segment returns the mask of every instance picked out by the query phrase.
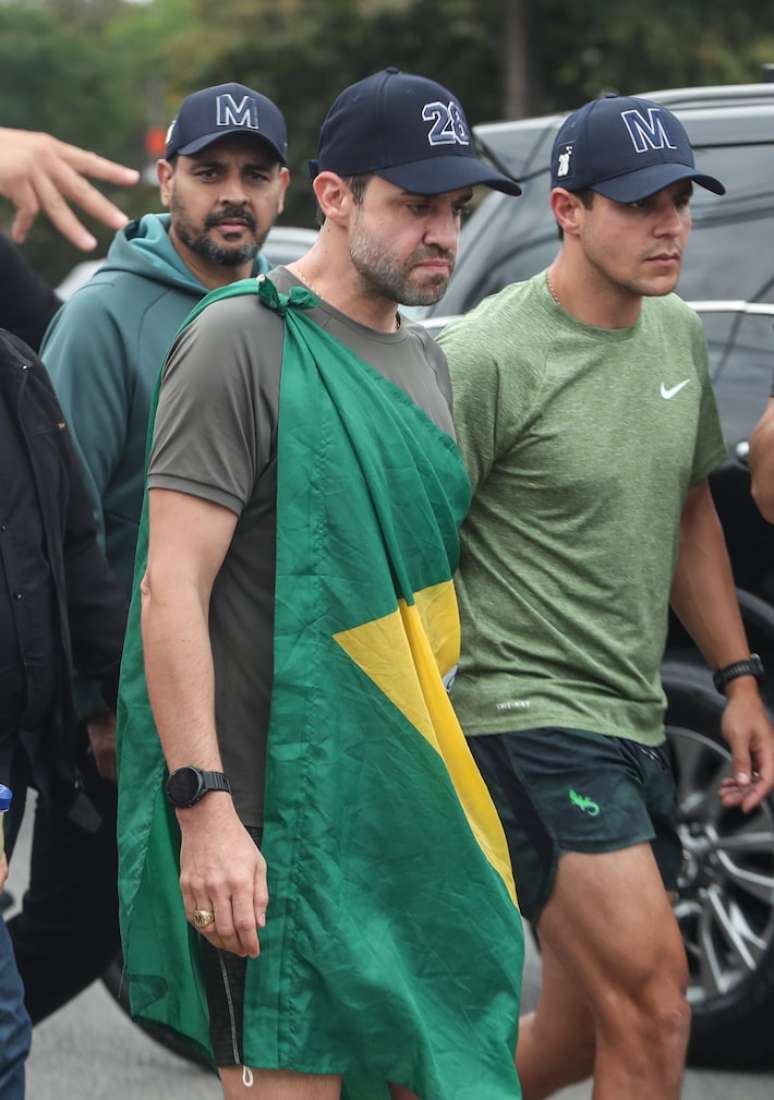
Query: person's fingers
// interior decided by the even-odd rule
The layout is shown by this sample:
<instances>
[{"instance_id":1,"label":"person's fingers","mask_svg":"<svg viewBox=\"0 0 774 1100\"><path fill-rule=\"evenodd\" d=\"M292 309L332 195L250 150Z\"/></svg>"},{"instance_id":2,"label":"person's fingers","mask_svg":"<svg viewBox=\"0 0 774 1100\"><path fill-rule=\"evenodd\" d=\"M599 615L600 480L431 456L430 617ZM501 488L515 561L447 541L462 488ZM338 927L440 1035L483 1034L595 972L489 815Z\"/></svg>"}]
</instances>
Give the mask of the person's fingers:
<instances>
[{"instance_id":1,"label":"person's fingers","mask_svg":"<svg viewBox=\"0 0 774 1100\"><path fill-rule=\"evenodd\" d=\"M239 940L235 932L232 911L232 900L227 889L214 889L210 885L210 895L212 903L208 908L215 912L215 923L209 927L209 936L217 938L220 946L224 949L239 955L243 954Z\"/></svg>"},{"instance_id":2,"label":"person's fingers","mask_svg":"<svg viewBox=\"0 0 774 1100\"><path fill-rule=\"evenodd\" d=\"M186 910L186 917L197 933L205 937L215 948L232 951L233 938L227 938L220 934L218 927L218 921L223 927L228 928L230 920L230 908L224 900L218 902L212 894L208 893L207 888L200 884L191 891L191 904ZM215 919L204 927L199 927L194 921L194 914L198 912L211 913L215 915Z\"/></svg>"},{"instance_id":3,"label":"person's fingers","mask_svg":"<svg viewBox=\"0 0 774 1100\"><path fill-rule=\"evenodd\" d=\"M756 808L771 791L774 784L774 749L771 743L771 736L767 734L755 743L752 752L752 758L753 766L751 787L745 792L741 805L742 810L747 813Z\"/></svg>"},{"instance_id":4,"label":"person's fingers","mask_svg":"<svg viewBox=\"0 0 774 1100\"><path fill-rule=\"evenodd\" d=\"M193 892L191 888L190 883L185 873L181 873L180 880L180 886L182 903L185 915L187 920L191 921L193 910L197 907Z\"/></svg>"},{"instance_id":5,"label":"person's fingers","mask_svg":"<svg viewBox=\"0 0 774 1100\"><path fill-rule=\"evenodd\" d=\"M112 748L105 746L97 753L95 753L95 760L98 772L102 778L113 783L117 783L117 763L115 747Z\"/></svg>"},{"instance_id":6,"label":"person's fingers","mask_svg":"<svg viewBox=\"0 0 774 1100\"><path fill-rule=\"evenodd\" d=\"M132 186L138 182L140 174L137 170L102 157L97 154L66 143L60 143L60 151L64 160L78 173L120 186Z\"/></svg>"},{"instance_id":7,"label":"person's fingers","mask_svg":"<svg viewBox=\"0 0 774 1100\"><path fill-rule=\"evenodd\" d=\"M737 784L741 787L748 787L751 781L752 763L750 752L750 741L748 736L742 735L736 735L731 739L732 765L732 774Z\"/></svg>"},{"instance_id":8,"label":"person's fingers","mask_svg":"<svg viewBox=\"0 0 774 1100\"><path fill-rule=\"evenodd\" d=\"M98 242L76 217L51 179L42 172L35 178L35 188L40 207L63 236L77 247L85 251L92 251Z\"/></svg>"},{"instance_id":9,"label":"person's fingers","mask_svg":"<svg viewBox=\"0 0 774 1100\"><path fill-rule=\"evenodd\" d=\"M269 901L266 863L262 856L259 852L259 859L255 867L253 891L253 918L258 928L266 927L266 911Z\"/></svg>"},{"instance_id":10,"label":"person's fingers","mask_svg":"<svg viewBox=\"0 0 774 1100\"><path fill-rule=\"evenodd\" d=\"M87 734L99 774L103 778L115 783L117 779L116 744L115 735L115 716L110 714L96 716L86 723Z\"/></svg>"},{"instance_id":11,"label":"person's fingers","mask_svg":"<svg viewBox=\"0 0 774 1100\"><path fill-rule=\"evenodd\" d=\"M251 897L248 892L243 891L232 897L232 912L234 932L240 946L240 952L250 957L256 957L259 953L260 947L256 929L256 920Z\"/></svg>"},{"instance_id":12,"label":"person's fingers","mask_svg":"<svg viewBox=\"0 0 774 1100\"><path fill-rule=\"evenodd\" d=\"M26 181L22 186L13 196L9 196L16 206L16 211L11 230L12 239L18 244L23 243L39 211L39 205L34 188Z\"/></svg>"},{"instance_id":13,"label":"person's fingers","mask_svg":"<svg viewBox=\"0 0 774 1100\"><path fill-rule=\"evenodd\" d=\"M769 730L761 738L760 748L756 748L754 763L758 778L764 789L764 793L768 794L774 787L774 741Z\"/></svg>"},{"instance_id":14,"label":"person's fingers","mask_svg":"<svg viewBox=\"0 0 774 1100\"><path fill-rule=\"evenodd\" d=\"M61 162L52 177L55 185L68 200L76 204L86 213L114 229L120 229L128 220L125 214L68 164Z\"/></svg>"}]
</instances>

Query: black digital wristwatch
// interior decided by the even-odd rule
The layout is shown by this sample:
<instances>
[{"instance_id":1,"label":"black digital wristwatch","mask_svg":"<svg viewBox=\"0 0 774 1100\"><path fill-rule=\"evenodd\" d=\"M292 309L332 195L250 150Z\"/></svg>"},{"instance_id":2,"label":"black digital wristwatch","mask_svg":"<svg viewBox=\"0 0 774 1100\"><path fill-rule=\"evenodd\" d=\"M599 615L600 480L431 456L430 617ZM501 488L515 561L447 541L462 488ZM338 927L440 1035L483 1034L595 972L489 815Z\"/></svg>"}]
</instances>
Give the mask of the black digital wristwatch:
<instances>
[{"instance_id":1,"label":"black digital wristwatch","mask_svg":"<svg viewBox=\"0 0 774 1100\"><path fill-rule=\"evenodd\" d=\"M224 791L230 793L231 789L228 779L225 774L221 772L205 771L192 766L184 766L172 772L167 779L166 788L166 794L169 801L176 809L188 808L196 804L208 791Z\"/></svg>"}]
</instances>

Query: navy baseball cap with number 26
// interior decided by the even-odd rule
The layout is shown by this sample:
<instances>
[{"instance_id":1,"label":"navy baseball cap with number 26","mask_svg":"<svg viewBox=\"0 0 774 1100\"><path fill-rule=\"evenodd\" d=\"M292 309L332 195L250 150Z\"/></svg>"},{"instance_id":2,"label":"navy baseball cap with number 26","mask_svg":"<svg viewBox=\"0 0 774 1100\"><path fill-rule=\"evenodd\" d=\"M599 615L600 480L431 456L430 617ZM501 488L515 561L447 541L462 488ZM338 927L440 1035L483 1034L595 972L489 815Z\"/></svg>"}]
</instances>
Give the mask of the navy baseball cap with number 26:
<instances>
[{"instance_id":1,"label":"navy baseball cap with number 26","mask_svg":"<svg viewBox=\"0 0 774 1100\"><path fill-rule=\"evenodd\" d=\"M640 98L611 95L587 103L568 117L560 128L554 143L551 161L551 187L565 187L568 191L592 190L621 203L637 202L678 181L688 179L717 194L725 194L725 188L720 181L696 169L693 152L685 129L673 113L658 103Z\"/></svg>"},{"instance_id":2,"label":"navy baseball cap with number 26","mask_svg":"<svg viewBox=\"0 0 774 1100\"><path fill-rule=\"evenodd\" d=\"M365 174L375 174L408 191L424 195L438 194L480 184L514 195L522 193L517 183L478 158L470 129L459 101L448 89L430 79L388 68L351 85L339 94L322 124L317 161L309 161L312 178L323 171L331 171L343 177Z\"/></svg>"}]
</instances>

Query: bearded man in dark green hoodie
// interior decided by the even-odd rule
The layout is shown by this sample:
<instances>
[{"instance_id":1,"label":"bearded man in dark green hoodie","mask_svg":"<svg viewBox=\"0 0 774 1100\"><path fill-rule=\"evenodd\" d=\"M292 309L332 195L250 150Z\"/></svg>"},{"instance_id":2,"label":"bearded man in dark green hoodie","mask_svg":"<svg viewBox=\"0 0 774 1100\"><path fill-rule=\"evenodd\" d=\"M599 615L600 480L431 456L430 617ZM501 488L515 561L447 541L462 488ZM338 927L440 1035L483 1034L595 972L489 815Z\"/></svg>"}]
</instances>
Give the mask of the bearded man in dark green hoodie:
<instances>
[{"instance_id":1,"label":"bearded man in dark green hoodie","mask_svg":"<svg viewBox=\"0 0 774 1100\"><path fill-rule=\"evenodd\" d=\"M55 315L41 350L82 463L85 481L110 565L129 593L144 484L144 451L151 395L159 370L182 322L208 291L269 269L259 250L282 207L288 182L286 125L274 102L241 84L230 83L200 90L185 99L167 135L165 156L157 166L162 201L169 214L148 214L118 232L103 268ZM84 681L75 685L79 712L84 725L84 782L101 814L101 823L93 822L91 834L57 816L56 809L38 807L32 857L32 882L22 912L9 924L33 1022L43 1019L96 978L115 955L119 944L115 874L115 718L106 712L96 685ZM84 859L89 865L88 895L71 872Z\"/></svg>"}]
</instances>

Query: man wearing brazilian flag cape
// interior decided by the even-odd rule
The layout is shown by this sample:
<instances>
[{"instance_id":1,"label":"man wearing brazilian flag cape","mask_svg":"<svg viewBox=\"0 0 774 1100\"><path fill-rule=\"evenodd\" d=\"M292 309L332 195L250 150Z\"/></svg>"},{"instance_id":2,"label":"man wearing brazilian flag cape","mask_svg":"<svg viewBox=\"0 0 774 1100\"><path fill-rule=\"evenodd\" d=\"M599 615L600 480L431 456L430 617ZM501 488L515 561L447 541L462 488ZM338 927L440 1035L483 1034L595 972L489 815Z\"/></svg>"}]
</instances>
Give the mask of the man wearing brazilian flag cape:
<instances>
[{"instance_id":1,"label":"man wearing brazilian flag cape","mask_svg":"<svg viewBox=\"0 0 774 1100\"><path fill-rule=\"evenodd\" d=\"M503 832L443 687L459 656L459 624L452 580L470 488L453 437L448 376L444 356L423 329L398 316L396 305L437 302L452 274L461 212L477 183L518 195L518 186L477 159L463 111L452 93L431 81L389 68L341 92L323 124L313 186L324 222L316 246L295 265L212 293L189 317L165 365L156 412L119 711L121 904L127 978L134 1016L189 1037L218 1067L225 1096L277 1100L518 1100L514 1063L522 948L516 898Z\"/></svg>"}]
</instances>

